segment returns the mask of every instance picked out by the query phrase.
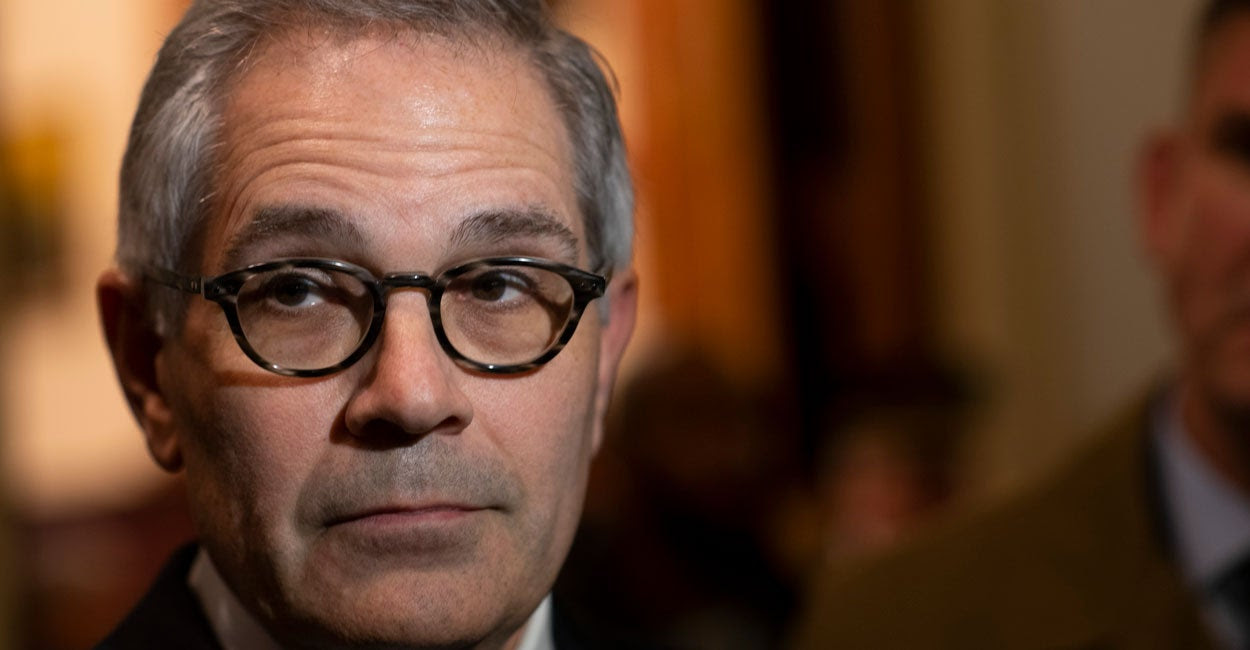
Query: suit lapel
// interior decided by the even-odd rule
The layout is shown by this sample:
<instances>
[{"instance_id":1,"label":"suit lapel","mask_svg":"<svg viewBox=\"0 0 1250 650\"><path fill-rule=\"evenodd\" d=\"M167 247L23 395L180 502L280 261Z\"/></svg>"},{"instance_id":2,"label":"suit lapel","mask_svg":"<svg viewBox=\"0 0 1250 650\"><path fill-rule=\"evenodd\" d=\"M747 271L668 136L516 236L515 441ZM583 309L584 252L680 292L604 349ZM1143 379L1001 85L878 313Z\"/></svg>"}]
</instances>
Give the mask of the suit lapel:
<instances>
[{"instance_id":1,"label":"suit lapel","mask_svg":"<svg viewBox=\"0 0 1250 650\"><path fill-rule=\"evenodd\" d=\"M1070 532L1056 548L1064 556L1055 565L1070 567L1069 578L1081 593L1088 594L1085 605L1098 614L1088 647L1177 648L1213 648L1190 596L1174 564L1160 497L1158 473L1150 436L1152 399L1146 399L1117 421L1098 442L1071 467L1064 480L1055 483L1056 518L1066 514L1072 519L1066 526Z\"/></svg>"},{"instance_id":2,"label":"suit lapel","mask_svg":"<svg viewBox=\"0 0 1250 650\"><path fill-rule=\"evenodd\" d=\"M153 648L179 648L189 650L220 650L220 646L196 598L187 585L187 574L198 549L194 544L179 548L166 564L150 590L111 634L97 646L95 650L145 650Z\"/></svg>"}]
</instances>

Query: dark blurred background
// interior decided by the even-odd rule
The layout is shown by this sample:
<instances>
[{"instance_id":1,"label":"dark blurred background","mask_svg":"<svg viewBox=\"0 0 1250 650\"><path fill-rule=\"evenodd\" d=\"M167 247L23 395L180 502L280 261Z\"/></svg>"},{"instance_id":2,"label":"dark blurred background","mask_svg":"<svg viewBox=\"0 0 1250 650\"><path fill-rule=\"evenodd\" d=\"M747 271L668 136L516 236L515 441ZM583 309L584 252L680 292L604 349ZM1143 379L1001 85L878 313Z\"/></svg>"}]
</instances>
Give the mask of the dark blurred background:
<instances>
[{"instance_id":1,"label":"dark blurred background","mask_svg":"<svg viewBox=\"0 0 1250 650\"><path fill-rule=\"evenodd\" d=\"M965 501L993 497L1060 458L1110 409L1166 367L1167 352L1151 279L1137 252L1132 189L1133 155L1144 132L1169 118L1182 81L1184 41L1196 0L1098 0L786 0L562 0L555 5L566 24L600 48L615 68L639 195L637 262L644 290L640 329L628 356L604 448L595 468L582 531L557 589L586 616L687 648L774 648L812 568L885 549ZM117 168L138 89L163 36L186 5L180 0L5 0L0 3L0 629L0 648L83 648L107 631L141 593L171 548L191 536L177 480L155 470L121 398L98 329L91 288L112 249Z\"/></svg>"}]
</instances>

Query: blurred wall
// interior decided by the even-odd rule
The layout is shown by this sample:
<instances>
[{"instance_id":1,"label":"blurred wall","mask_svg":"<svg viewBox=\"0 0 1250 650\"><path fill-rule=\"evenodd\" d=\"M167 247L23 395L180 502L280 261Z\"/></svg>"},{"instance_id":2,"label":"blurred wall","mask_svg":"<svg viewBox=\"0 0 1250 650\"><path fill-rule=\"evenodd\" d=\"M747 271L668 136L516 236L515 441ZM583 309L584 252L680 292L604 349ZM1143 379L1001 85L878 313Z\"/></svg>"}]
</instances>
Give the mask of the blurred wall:
<instances>
[{"instance_id":1,"label":"blurred wall","mask_svg":"<svg viewBox=\"0 0 1250 650\"><path fill-rule=\"evenodd\" d=\"M5 336L0 346L0 405L3 473L6 491L22 510L50 514L124 501L149 487L158 478L114 381L95 315L94 281L111 257L115 236L116 176L128 126L146 70L181 3L171 0L5 0L0 6L0 124L6 141L41 139L45 154L59 161L52 179L58 200L51 213L61 252L53 266L38 272L62 277L58 290L8 298L5 308Z\"/></svg>"},{"instance_id":2,"label":"blurred wall","mask_svg":"<svg viewBox=\"0 0 1250 650\"><path fill-rule=\"evenodd\" d=\"M1166 323L1135 232L1134 157L1145 133L1170 119L1182 89L1189 25L1199 0L922 0L915 20L922 104L918 113L925 139L928 196L932 207L931 256L939 346L948 357L969 361L980 375L988 399L968 451L966 475L971 487L989 491L1009 485L1051 463L1165 370L1169 351Z\"/></svg>"},{"instance_id":3,"label":"blurred wall","mask_svg":"<svg viewBox=\"0 0 1250 650\"><path fill-rule=\"evenodd\" d=\"M641 289L640 323L624 363L627 376L674 344L696 342L739 382L776 381L783 372L778 327L781 320L771 222L767 207L769 181L765 108L756 6L751 0L570 0L556 3L561 21L604 54L620 82L621 111L637 193L636 257Z\"/></svg>"}]
</instances>

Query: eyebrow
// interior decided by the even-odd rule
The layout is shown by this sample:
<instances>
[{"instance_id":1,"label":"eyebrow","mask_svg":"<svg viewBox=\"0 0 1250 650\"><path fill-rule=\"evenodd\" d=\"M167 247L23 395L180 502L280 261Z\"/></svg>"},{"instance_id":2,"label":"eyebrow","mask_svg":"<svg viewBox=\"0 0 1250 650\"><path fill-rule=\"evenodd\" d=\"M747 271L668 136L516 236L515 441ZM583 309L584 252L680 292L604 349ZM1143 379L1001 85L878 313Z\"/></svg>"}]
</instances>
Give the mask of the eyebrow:
<instances>
[{"instance_id":1,"label":"eyebrow","mask_svg":"<svg viewBox=\"0 0 1250 650\"><path fill-rule=\"evenodd\" d=\"M476 243L495 244L518 238L533 238L554 239L566 256L572 259L578 258L579 240L567 225L539 206L524 210L500 210L478 213L462 221L454 230L449 241L452 246L464 246Z\"/></svg>"},{"instance_id":2,"label":"eyebrow","mask_svg":"<svg viewBox=\"0 0 1250 650\"><path fill-rule=\"evenodd\" d=\"M237 264L250 248L265 240L280 236L305 236L363 247L365 237L355 224L339 211L327 208L292 205L263 206L248 223L230 238L223 258L228 262ZM565 256L574 260L578 257L579 241L570 228L543 208L533 207L526 210L493 210L476 214L462 221L453 231L449 239L450 247L478 244L496 244L519 238L532 238L553 239Z\"/></svg>"},{"instance_id":3,"label":"eyebrow","mask_svg":"<svg viewBox=\"0 0 1250 650\"><path fill-rule=\"evenodd\" d=\"M231 237L226 247L224 259L234 262L242 258L247 249L264 240L279 236L305 236L334 241L343 241L356 246L364 245L364 237L357 227L341 213L333 209L293 205L280 205L261 207L251 221Z\"/></svg>"}]
</instances>

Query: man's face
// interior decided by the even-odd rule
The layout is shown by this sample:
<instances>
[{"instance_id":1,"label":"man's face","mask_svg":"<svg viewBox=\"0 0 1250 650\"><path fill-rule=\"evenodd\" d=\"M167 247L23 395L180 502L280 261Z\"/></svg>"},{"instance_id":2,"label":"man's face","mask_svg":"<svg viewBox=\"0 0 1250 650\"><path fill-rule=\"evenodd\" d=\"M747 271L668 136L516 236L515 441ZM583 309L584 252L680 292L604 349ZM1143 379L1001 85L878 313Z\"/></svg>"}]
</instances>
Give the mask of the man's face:
<instances>
[{"instance_id":1,"label":"man's face","mask_svg":"<svg viewBox=\"0 0 1250 650\"><path fill-rule=\"evenodd\" d=\"M381 335L367 356L348 370L315 380L281 377L253 365L237 346L218 306L193 298L183 328L156 355L156 375L168 417L147 426L154 453L165 466L185 465L191 504L202 542L234 591L287 644L335 642L448 643L485 639L487 647L515 643L515 632L548 590L565 556L580 514L588 465L599 441L601 412L632 313L604 324L592 305L568 346L545 367L519 376L486 376L455 365L436 342L424 291L399 289L391 294ZM403 35L343 41L328 35L293 34L269 44L229 90L213 217L206 231L201 273L209 276L274 258L308 256L342 259L381 273L396 271L436 272L475 257L516 254L543 257L586 268L585 230L575 198L570 146L566 131L537 73L516 54Z\"/></svg>"},{"instance_id":2,"label":"man's face","mask_svg":"<svg viewBox=\"0 0 1250 650\"><path fill-rule=\"evenodd\" d=\"M1186 122L1177 134L1156 144L1146 167L1146 237L1164 279L1183 347L1185 369L1191 389L1220 415L1241 418L1250 414L1250 18L1240 16L1221 28L1200 60Z\"/></svg>"}]
</instances>

